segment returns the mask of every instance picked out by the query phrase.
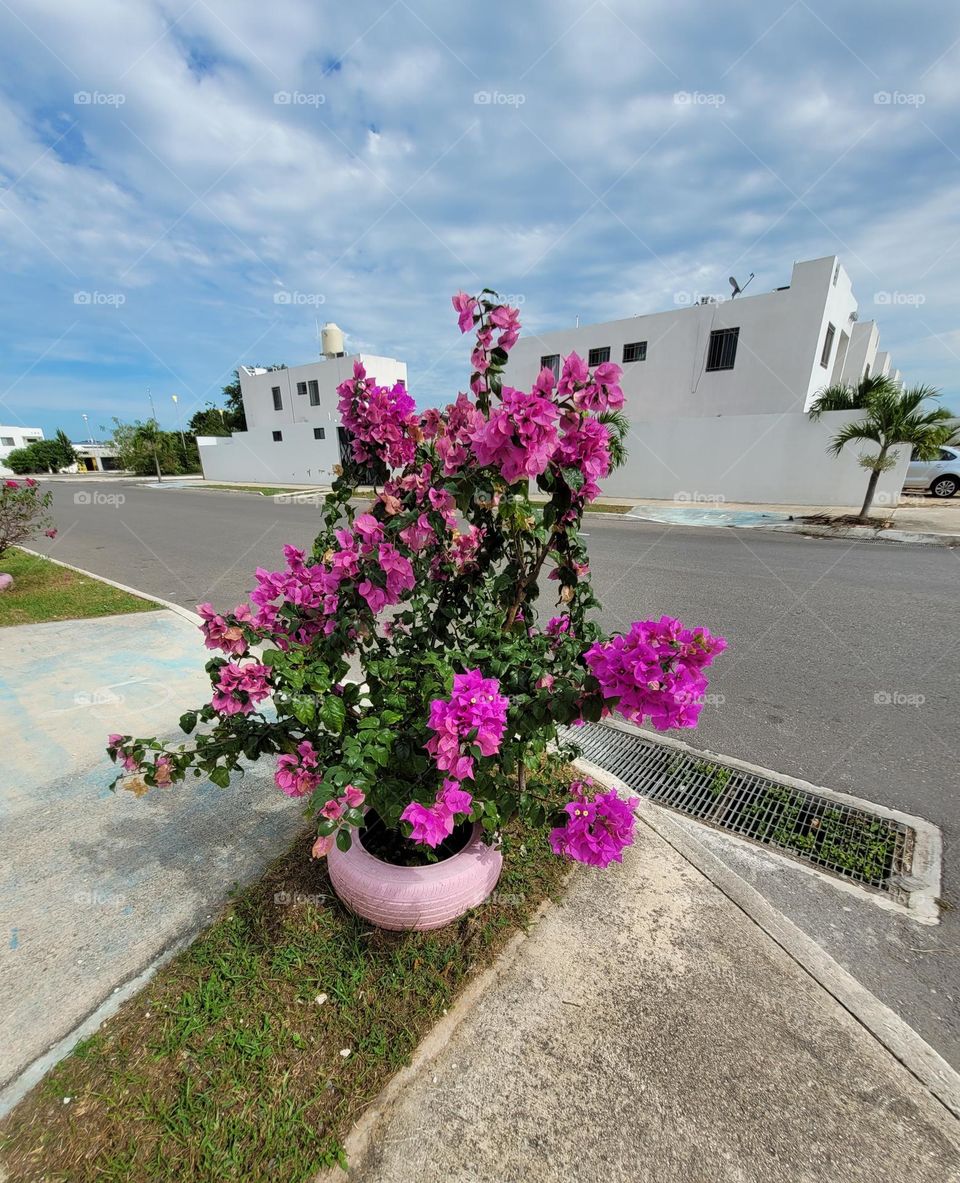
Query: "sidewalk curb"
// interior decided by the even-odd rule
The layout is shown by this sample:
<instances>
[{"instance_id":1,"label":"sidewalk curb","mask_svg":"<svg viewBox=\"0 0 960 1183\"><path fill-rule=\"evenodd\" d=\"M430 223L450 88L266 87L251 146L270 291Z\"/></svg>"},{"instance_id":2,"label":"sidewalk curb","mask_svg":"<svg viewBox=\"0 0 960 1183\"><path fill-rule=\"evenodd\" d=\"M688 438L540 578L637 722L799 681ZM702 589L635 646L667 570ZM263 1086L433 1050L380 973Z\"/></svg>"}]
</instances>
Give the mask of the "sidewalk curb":
<instances>
[{"instance_id":1,"label":"sidewalk curb","mask_svg":"<svg viewBox=\"0 0 960 1183\"><path fill-rule=\"evenodd\" d=\"M847 526L833 528L826 526L796 522L754 527L758 529L786 533L795 533L813 537L857 540L871 542L886 542L906 544L937 545L945 547L960 546L960 535L934 532L916 532L893 529L879 529L868 527Z\"/></svg>"},{"instance_id":2,"label":"sidewalk curb","mask_svg":"<svg viewBox=\"0 0 960 1183\"><path fill-rule=\"evenodd\" d=\"M635 812L638 818L711 882L906 1068L917 1081L955 1117L960 1118L960 1074L899 1016L876 997L803 931L775 908L751 885L672 819L665 809L642 799ZM597 779L622 792L628 788L619 779L587 761L577 760L577 764Z\"/></svg>"},{"instance_id":3,"label":"sidewalk curb","mask_svg":"<svg viewBox=\"0 0 960 1183\"><path fill-rule=\"evenodd\" d=\"M25 547L19 547L23 552L32 556L44 559L57 565L76 572L142 599L153 602L177 614L190 622L199 626L203 623L203 618L197 614L177 604L113 580L88 570L60 560Z\"/></svg>"},{"instance_id":4,"label":"sidewalk curb","mask_svg":"<svg viewBox=\"0 0 960 1183\"><path fill-rule=\"evenodd\" d=\"M811 523L807 524L800 520L745 523L731 522L705 522L669 521L634 513L636 508L620 516L627 521L642 522L669 527L705 529L747 529L751 531L790 533L822 538L922 545L936 545L944 547L960 547L960 534L927 531L923 532L865 526L843 526L833 527Z\"/></svg>"}]
</instances>

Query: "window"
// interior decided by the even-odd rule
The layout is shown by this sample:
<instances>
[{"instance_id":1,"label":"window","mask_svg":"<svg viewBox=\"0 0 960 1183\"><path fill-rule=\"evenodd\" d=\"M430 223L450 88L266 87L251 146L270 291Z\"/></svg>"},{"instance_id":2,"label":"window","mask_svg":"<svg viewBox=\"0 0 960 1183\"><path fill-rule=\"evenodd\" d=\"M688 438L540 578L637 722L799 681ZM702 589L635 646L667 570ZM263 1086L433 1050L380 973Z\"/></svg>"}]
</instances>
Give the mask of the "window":
<instances>
[{"instance_id":1,"label":"window","mask_svg":"<svg viewBox=\"0 0 960 1183\"><path fill-rule=\"evenodd\" d=\"M317 380L310 380L308 384L309 390L309 401L311 406L316 406L320 405L320 400L319 389Z\"/></svg>"},{"instance_id":2,"label":"window","mask_svg":"<svg viewBox=\"0 0 960 1183\"><path fill-rule=\"evenodd\" d=\"M297 381L297 392L298 396L306 396L308 389L306 381Z\"/></svg>"},{"instance_id":3,"label":"window","mask_svg":"<svg viewBox=\"0 0 960 1183\"><path fill-rule=\"evenodd\" d=\"M832 323L828 323L827 329L820 361L821 367L827 368L829 361L835 334L835 327Z\"/></svg>"},{"instance_id":4,"label":"window","mask_svg":"<svg viewBox=\"0 0 960 1183\"><path fill-rule=\"evenodd\" d=\"M14 438L5 436L0 438L0 446L14 446Z\"/></svg>"},{"instance_id":5,"label":"window","mask_svg":"<svg viewBox=\"0 0 960 1183\"><path fill-rule=\"evenodd\" d=\"M325 429L321 427L316 427L313 432L315 440L321 440L325 439Z\"/></svg>"},{"instance_id":6,"label":"window","mask_svg":"<svg viewBox=\"0 0 960 1183\"><path fill-rule=\"evenodd\" d=\"M273 406L276 411L282 410L282 402L281 387L273 387L272 390Z\"/></svg>"},{"instance_id":7,"label":"window","mask_svg":"<svg viewBox=\"0 0 960 1183\"><path fill-rule=\"evenodd\" d=\"M735 361L739 331L739 327L711 331L706 366L706 371L712 371L733 369Z\"/></svg>"},{"instance_id":8,"label":"window","mask_svg":"<svg viewBox=\"0 0 960 1183\"><path fill-rule=\"evenodd\" d=\"M553 354L551 355L545 355L540 358L540 366L541 370L545 368L552 371L555 378L559 378L560 372L560 354Z\"/></svg>"},{"instance_id":9,"label":"window","mask_svg":"<svg viewBox=\"0 0 960 1183\"><path fill-rule=\"evenodd\" d=\"M647 341L627 343L623 346L622 362L626 363L646 360L647 350Z\"/></svg>"},{"instance_id":10,"label":"window","mask_svg":"<svg viewBox=\"0 0 960 1183\"><path fill-rule=\"evenodd\" d=\"M956 453L947 449L940 449L940 461L952 461L958 458Z\"/></svg>"},{"instance_id":11,"label":"window","mask_svg":"<svg viewBox=\"0 0 960 1183\"><path fill-rule=\"evenodd\" d=\"M274 442L282 442L282 431L277 430L272 432L272 437Z\"/></svg>"},{"instance_id":12,"label":"window","mask_svg":"<svg viewBox=\"0 0 960 1183\"><path fill-rule=\"evenodd\" d=\"M593 367L610 361L610 347L601 347L589 350L588 359L588 366Z\"/></svg>"}]
</instances>

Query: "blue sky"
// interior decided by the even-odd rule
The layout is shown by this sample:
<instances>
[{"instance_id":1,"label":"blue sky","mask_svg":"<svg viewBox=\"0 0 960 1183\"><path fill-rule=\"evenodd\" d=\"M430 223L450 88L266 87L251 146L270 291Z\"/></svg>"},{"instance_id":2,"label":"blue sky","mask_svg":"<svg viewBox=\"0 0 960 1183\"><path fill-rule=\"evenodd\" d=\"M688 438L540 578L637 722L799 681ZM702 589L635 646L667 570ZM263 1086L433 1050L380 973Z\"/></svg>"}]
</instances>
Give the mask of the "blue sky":
<instances>
[{"instance_id":1,"label":"blue sky","mask_svg":"<svg viewBox=\"0 0 960 1183\"><path fill-rule=\"evenodd\" d=\"M113 418L146 418L150 387L162 423L174 426L174 392L186 416L215 397L237 363L301 363L315 356L315 321L334 320L348 333L348 347L406 359L412 391L422 405L448 400L465 382L468 353L448 301L452 291L492 286L518 299L525 323L538 330L671 308L678 292L727 293L727 275L756 273L753 293L788 283L793 260L837 253L852 276L863 319L876 315L883 343L908 381L934 384L959 408L956 274L960 257L960 14L953 3L754 3L527 0L467 6L421 0L343 4L302 0L96 0L5 0L0 7L0 227L4 256L0 364L0 420L82 435L85 412L94 435Z\"/></svg>"}]
</instances>

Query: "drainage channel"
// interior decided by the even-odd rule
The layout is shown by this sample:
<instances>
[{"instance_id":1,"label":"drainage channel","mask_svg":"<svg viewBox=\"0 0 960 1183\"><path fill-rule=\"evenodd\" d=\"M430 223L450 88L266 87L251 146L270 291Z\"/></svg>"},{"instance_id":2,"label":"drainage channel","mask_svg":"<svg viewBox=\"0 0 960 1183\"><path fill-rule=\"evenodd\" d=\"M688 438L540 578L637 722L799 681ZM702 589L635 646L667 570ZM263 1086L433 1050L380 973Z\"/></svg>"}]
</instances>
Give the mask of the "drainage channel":
<instances>
[{"instance_id":1,"label":"drainage channel","mask_svg":"<svg viewBox=\"0 0 960 1183\"><path fill-rule=\"evenodd\" d=\"M939 889L939 832L927 822L862 802L785 777L709 753L701 753L677 741L656 738L620 722L614 721L562 729L562 738L575 744L585 759L616 777L634 792L671 809L753 843L769 847L804 864L875 893L921 917L937 910L934 901Z\"/></svg>"}]
</instances>

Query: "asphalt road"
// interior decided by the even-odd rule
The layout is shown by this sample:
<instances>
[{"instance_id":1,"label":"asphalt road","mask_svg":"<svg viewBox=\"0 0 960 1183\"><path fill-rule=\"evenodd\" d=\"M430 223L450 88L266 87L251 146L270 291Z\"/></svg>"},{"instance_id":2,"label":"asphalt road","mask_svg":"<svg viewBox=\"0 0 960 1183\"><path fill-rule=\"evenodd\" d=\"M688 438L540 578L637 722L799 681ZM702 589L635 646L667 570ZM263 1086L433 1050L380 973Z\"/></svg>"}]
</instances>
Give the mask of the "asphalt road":
<instances>
[{"instance_id":1,"label":"asphalt road","mask_svg":"<svg viewBox=\"0 0 960 1183\"><path fill-rule=\"evenodd\" d=\"M698 731L681 736L692 743L925 817L942 828L945 841L944 898L960 899L955 853L960 836L957 802L957 674L960 656L957 603L960 586L960 551L937 547L830 540L739 529L679 527L590 515L586 527L596 590L604 605L603 624L612 630L664 612L726 636L731 646L710 671L713 700L704 709ZM155 489L108 479L51 482L60 535L37 550L191 608L205 599L226 610L247 597L254 567L281 565L283 543L310 544L319 510L251 495L184 488ZM866 949L844 898L833 919L826 903L814 916L794 917L834 940L831 951L847 963L862 962L869 987L912 1016L917 1028L960 1065L958 914L947 912L940 926L904 952L904 930L895 926L873 929Z\"/></svg>"}]
</instances>

